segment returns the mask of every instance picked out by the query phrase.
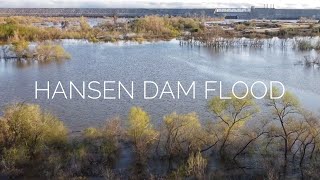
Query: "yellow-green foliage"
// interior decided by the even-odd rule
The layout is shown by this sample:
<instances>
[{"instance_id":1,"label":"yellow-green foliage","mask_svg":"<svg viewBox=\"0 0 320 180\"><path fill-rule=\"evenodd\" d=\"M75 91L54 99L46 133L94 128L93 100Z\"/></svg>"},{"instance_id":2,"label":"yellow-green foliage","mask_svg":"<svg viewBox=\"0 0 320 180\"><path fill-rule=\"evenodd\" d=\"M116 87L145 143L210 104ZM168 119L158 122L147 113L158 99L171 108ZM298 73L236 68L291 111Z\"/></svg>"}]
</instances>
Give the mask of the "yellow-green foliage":
<instances>
[{"instance_id":1,"label":"yellow-green foliage","mask_svg":"<svg viewBox=\"0 0 320 180\"><path fill-rule=\"evenodd\" d=\"M296 142L297 141L293 139L298 139L302 137L303 133L308 131L305 130L306 126L304 123L304 120L300 120L300 119L291 115L296 114L299 112L300 107L298 99L294 95L289 92L285 92L282 98L278 99L272 99L268 98L267 105L272 108L273 117L277 120L278 123L277 126L271 126L270 131L272 135L282 137L280 145L282 146L281 148L284 152L284 159L283 163L287 163L288 157L289 152ZM277 97L280 95L278 89L273 89L272 94ZM308 138L302 138L305 140L301 140L302 143L304 141ZM298 134L298 136L295 135Z\"/></svg>"},{"instance_id":2,"label":"yellow-green foliage","mask_svg":"<svg viewBox=\"0 0 320 180\"><path fill-rule=\"evenodd\" d=\"M121 123L121 120L118 118L114 118L107 121L104 128L99 129L91 127L84 130L83 136L87 143L91 144L92 143L99 142L101 143L96 143L101 145L103 150L108 150L106 153L109 155L117 150L118 146L118 142L123 135L123 131Z\"/></svg>"},{"instance_id":3,"label":"yellow-green foliage","mask_svg":"<svg viewBox=\"0 0 320 180\"><path fill-rule=\"evenodd\" d=\"M117 148L117 142L114 138L105 135L106 133L102 130L90 127L90 128L85 129L83 134L84 140L84 144L83 144L86 151L86 153L95 153L99 152L105 157L109 157L112 153L116 152Z\"/></svg>"},{"instance_id":4,"label":"yellow-green foliage","mask_svg":"<svg viewBox=\"0 0 320 180\"><path fill-rule=\"evenodd\" d=\"M295 96L290 92L286 91L281 99L273 99L267 98L267 105L272 108L271 109L272 114L274 118L276 118L281 125L282 126L272 126L271 128L271 132L276 133L283 133L286 139L290 133L287 131L291 131L293 127L293 129L298 129L302 127L294 128L297 122L300 126L301 123L298 122L300 118L295 118L291 117L292 115L296 113L300 113L300 103L296 96ZM273 96L277 97L281 95L278 89L273 89L273 91L271 92Z\"/></svg>"},{"instance_id":5,"label":"yellow-green foliage","mask_svg":"<svg viewBox=\"0 0 320 180\"><path fill-rule=\"evenodd\" d=\"M290 92L286 91L284 95L281 99L283 103L287 104L291 104L292 106L299 107L300 105L300 103L298 99L295 95Z\"/></svg>"},{"instance_id":6,"label":"yellow-green foliage","mask_svg":"<svg viewBox=\"0 0 320 180\"><path fill-rule=\"evenodd\" d=\"M157 16L145 16L147 17L137 19L133 25L133 28L135 32L140 33L147 33L150 35L160 36L175 37L179 35L180 34L179 29L172 26L172 24L168 18L161 17Z\"/></svg>"},{"instance_id":7,"label":"yellow-green foliage","mask_svg":"<svg viewBox=\"0 0 320 180\"><path fill-rule=\"evenodd\" d=\"M300 103L298 99L295 95L288 91L286 91L282 97L283 98L277 99L270 99L268 96L269 105L271 104L269 103L276 105L276 106L278 105L277 109L280 109L286 106L287 107L291 107L296 109L296 110L300 108ZM272 92L271 92L273 97L277 97L281 95L278 88L274 88ZM290 109L286 109L284 110L288 110Z\"/></svg>"},{"instance_id":8,"label":"yellow-green foliage","mask_svg":"<svg viewBox=\"0 0 320 180\"><path fill-rule=\"evenodd\" d=\"M222 139L222 143L220 147L220 154L224 151L225 146L233 135L244 126L247 121L252 118L253 115L259 111L258 107L254 100L251 96L247 96L243 99L239 99L231 95L231 99L220 99L220 97L214 97L209 103L209 110L216 116L217 120L217 124L220 129L218 130L224 132L222 133L220 132L222 137L218 139Z\"/></svg>"},{"instance_id":9,"label":"yellow-green foliage","mask_svg":"<svg viewBox=\"0 0 320 180\"><path fill-rule=\"evenodd\" d=\"M107 120L105 128L101 129L90 127L84 130L83 135L84 140L84 144L87 150L98 149L105 157L109 157L111 154L115 153L118 149L119 137L121 137L123 132L119 118L113 118L115 119ZM98 150L96 150L92 152L96 152Z\"/></svg>"},{"instance_id":10,"label":"yellow-green foliage","mask_svg":"<svg viewBox=\"0 0 320 180\"><path fill-rule=\"evenodd\" d=\"M61 45L50 42L46 42L38 43L35 49L35 50L29 48L29 41L26 40L26 38L30 40L30 37L29 37L22 33L22 35L20 30L14 30L13 35L9 37L7 41L9 41L11 44L10 50L15 54L18 59L24 58L25 59L35 59L41 62L58 61L62 60L69 59L71 58L70 54L67 53ZM33 38L32 36L31 41Z\"/></svg>"},{"instance_id":11,"label":"yellow-green foliage","mask_svg":"<svg viewBox=\"0 0 320 180\"><path fill-rule=\"evenodd\" d=\"M18 167L27 163L30 158L29 158L27 150L25 147L19 146L20 147L16 147L8 148L9 149L4 148L2 151L1 157L4 168L2 167L4 169L3 172L5 172L8 174L17 174L21 173L19 169L16 167Z\"/></svg>"},{"instance_id":12,"label":"yellow-green foliage","mask_svg":"<svg viewBox=\"0 0 320 180\"><path fill-rule=\"evenodd\" d=\"M72 151L69 155L71 159L74 159L73 163L78 167L74 173L79 173L89 174L92 176L98 176L102 174L104 169L105 169L113 163L116 153L120 150L118 144L120 133L122 133L120 125L120 119L110 119L106 124L105 128L98 129L91 127L84 130L82 135L82 139L80 141L76 141L72 147Z\"/></svg>"},{"instance_id":13,"label":"yellow-green foliage","mask_svg":"<svg viewBox=\"0 0 320 180\"><path fill-rule=\"evenodd\" d=\"M42 43L36 46L36 59L41 62L54 61L58 61L68 59L70 59L71 56L65 51L63 47L57 44L49 43Z\"/></svg>"},{"instance_id":14,"label":"yellow-green foliage","mask_svg":"<svg viewBox=\"0 0 320 180\"><path fill-rule=\"evenodd\" d=\"M190 18L172 17L174 18L169 18L169 20L172 24L173 27L182 31L187 31L196 32L200 30L201 30L201 21L200 23L199 19Z\"/></svg>"},{"instance_id":15,"label":"yellow-green foliage","mask_svg":"<svg viewBox=\"0 0 320 180\"><path fill-rule=\"evenodd\" d=\"M298 100L291 93L286 92L282 99L267 99L268 106L273 108L273 115L270 119L270 124L263 122L252 128L252 124L245 124L258 110L252 96L241 100L233 97L229 100L222 100L217 97L212 99L209 103L209 108L217 118L215 123L211 123L215 131L214 140L210 142L207 138L212 138L210 128L202 127L196 113L182 114L173 113L164 117L159 136L157 131L152 127L149 115L142 109L134 106L129 112L127 129L122 129L120 118L115 118L107 121L104 128L86 128L81 135L71 141L67 141L67 131L62 122L50 114L42 111L38 105L20 103L11 105L6 107L0 120L0 173L12 177L16 176L44 178L62 179L82 176L89 177L99 177L106 174L106 169L113 167L120 149L119 142L125 142L125 146L129 145L137 152L133 156L137 164L144 163L151 150L156 150L153 157L160 159L168 157L178 167L168 178L180 179L185 178L205 179L207 161L200 152L204 152L217 145L220 149L220 156L227 152L236 157L249 151L260 157L267 155L271 161L281 162L278 157L285 155L284 163L292 157L293 163L299 161L300 165L306 165L316 161L318 157L320 128L319 119L311 113L300 111ZM257 157L243 156L247 162L258 161L260 159L248 159ZM281 94L277 89L272 92L275 97ZM134 179L137 174L129 172ZM127 145L127 136L132 143ZM309 168L314 174L317 169ZM112 176L107 175L116 179L115 175L110 172ZM140 165L137 170L143 170ZM298 111L299 114L290 115ZM255 144L250 148L248 144ZM273 156L269 156L269 149ZM158 139L158 143L153 143Z\"/></svg>"},{"instance_id":16,"label":"yellow-green foliage","mask_svg":"<svg viewBox=\"0 0 320 180\"><path fill-rule=\"evenodd\" d=\"M0 152L3 152L3 160L6 165L14 165L17 163L24 163L26 159L36 159L38 155L48 148L52 148L59 147L66 143L67 137L67 130L64 126L62 122L58 119L50 114L42 111L38 105L28 104L21 104L16 104L6 107L3 117L0 120L1 124L0 131Z\"/></svg>"},{"instance_id":17,"label":"yellow-green foliage","mask_svg":"<svg viewBox=\"0 0 320 180\"><path fill-rule=\"evenodd\" d=\"M253 114L257 113L259 110L254 100L251 96L247 96L246 98L242 99L237 98L231 95L231 99L222 99L219 97L214 97L209 103L209 110L214 113L215 116L217 116L218 120L223 122L224 123L229 126L236 123L240 126L244 124L244 122L245 122L251 118Z\"/></svg>"},{"instance_id":18,"label":"yellow-green foliage","mask_svg":"<svg viewBox=\"0 0 320 180\"><path fill-rule=\"evenodd\" d=\"M204 158L203 158L201 153L199 152L195 153L191 153L187 161L186 170L188 176L193 176L199 179L202 179L205 174L205 170L207 166L207 160Z\"/></svg>"},{"instance_id":19,"label":"yellow-green foliage","mask_svg":"<svg viewBox=\"0 0 320 180\"><path fill-rule=\"evenodd\" d=\"M86 31L90 30L91 27L90 26L88 23L86 18L82 17L81 16L79 23L80 21L80 26L81 30L86 32Z\"/></svg>"},{"instance_id":20,"label":"yellow-green foliage","mask_svg":"<svg viewBox=\"0 0 320 180\"><path fill-rule=\"evenodd\" d=\"M196 179L206 179L204 178L206 167L207 169L207 161L202 155L199 151L198 152L194 152L190 153L187 159L187 161L182 164L179 168L172 172L169 179L183 179L187 178Z\"/></svg>"},{"instance_id":21,"label":"yellow-green foliage","mask_svg":"<svg viewBox=\"0 0 320 180\"><path fill-rule=\"evenodd\" d=\"M139 107L132 107L131 109L128 117L129 121L128 135L132 138L133 142L136 143L139 141L143 141L147 143L151 141L153 141L157 134L155 130L153 128L151 123L150 122L150 118L147 112L143 111L143 109Z\"/></svg>"},{"instance_id":22,"label":"yellow-green foliage","mask_svg":"<svg viewBox=\"0 0 320 180\"><path fill-rule=\"evenodd\" d=\"M29 48L29 42L24 39L19 33L18 31L15 31L13 36L9 38L9 41L11 44L10 50L16 55L18 59L24 58L28 58L32 57L32 54Z\"/></svg>"},{"instance_id":23,"label":"yellow-green foliage","mask_svg":"<svg viewBox=\"0 0 320 180\"><path fill-rule=\"evenodd\" d=\"M88 127L90 128L85 129L83 134L84 138L92 139L101 137L102 135L102 133L97 129L92 127Z\"/></svg>"},{"instance_id":24,"label":"yellow-green foliage","mask_svg":"<svg viewBox=\"0 0 320 180\"><path fill-rule=\"evenodd\" d=\"M41 40L56 39L61 37L54 34L57 34L58 30L54 28L42 28L36 27L29 25L23 25L12 23L7 23L5 24L0 24L0 40L3 41L7 42L10 38L14 36L15 32L19 34L20 38L24 39L27 41L34 41Z\"/></svg>"},{"instance_id":25,"label":"yellow-green foliage","mask_svg":"<svg viewBox=\"0 0 320 180\"><path fill-rule=\"evenodd\" d=\"M90 29L90 25L89 28L87 23L86 25L83 21L79 21L82 29L73 29L63 30L53 27L38 27L28 24L20 24L16 21L10 20L11 21L4 23L6 24L0 24L0 41L3 42L7 43L9 41L11 37L13 37L15 33L18 33L20 37L21 38L27 41L41 41L59 39L79 39L89 37L95 35L91 33L99 33L97 32L89 31Z\"/></svg>"},{"instance_id":26,"label":"yellow-green foliage","mask_svg":"<svg viewBox=\"0 0 320 180\"><path fill-rule=\"evenodd\" d=\"M14 32L16 31L16 25L10 24L0 24L0 41L7 41L10 37L14 36Z\"/></svg>"},{"instance_id":27,"label":"yellow-green foliage","mask_svg":"<svg viewBox=\"0 0 320 180\"><path fill-rule=\"evenodd\" d=\"M193 151L197 151L201 148L203 141L199 141L199 139L203 139L203 134L200 123L198 117L196 113L182 114L172 113L172 114L165 116L163 121L164 121L163 127L161 133L162 140L164 144L164 148L166 152L166 154L170 156L179 154L182 155L188 152Z\"/></svg>"},{"instance_id":28,"label":"yellow-green foliage","mask_svg":"<svg viewBox=\"0 0 320 180\"><path fill-rule=\"evenodd\" d=\"M150 145L157 139L158 133L152 126L150 122L150 118L147 112L145 112L142 108L138 107L132 107L130 111L128 116L129 124L128 130L128 135L130 139L133 143L135 147L137 152L142 155L142 153L146 152L148 149L149 145Z\"/></svg>"},{"instance_id":29,"label":"yellow-green foliage","mask_svg":"<svg viewBox=\"0 0 320 180\"><path fill-rule=\"evenodd\" d=\"M200 20L195 18L168 17L152 16L148 16L139 18L128 24L126 23L121 23L101 25L97 27L91 28L87 21L84 17L73 19L68 18L68 22L71 21L75 24L80 24L76 26L72 26L62 29L54 27L38 27L32 24L37 23L51 22L56 24L67 20L64 18L51 18L23 17L15 17L3 19L1 24L0 22L0 42L8 43L9 39L14 36L14 32L18 32L21 38L27 41L40 41L60 39L86 39L93 42L102 41L119 40L121 35L128 33L136 33L136 36L140 36L146 39L170 39L181 35L182 31L198 32L203 30Z\"/></svg>"},{"instance_id":30,"label":"yellow-green foliage","mask_svg":"<svg viewBox=\"0 0 320 180\"><path fill-rule=\"evenodd\" d=\"M64 31L54 28L41 28L29 25L19 25L15 19L9 19L6 24L0 24L0 41L8 43L11 43L11 51L15 54L18 59L25 58L36 58L39 62L57 61L66 59L70 59L70 55L58 44L43 42L45 43L39 43L36 48L34 52L29 50L29 41L40 41L56 39L71 38L80 38L83 36L79 32L75 31Z\"/></svg>"},{"instance_id":31,"label":"yellow-green foliage","mask_svg":"<svg viewBox=\"0 0 320 180\"><path fill-rule=\"evenodd\" d=\"M237 25L236 25L234 29L238 31L242 31L246 29L247 27L247 26L243 24L239 24Z\"/></svg>"},{"instance_id":32,"label":"yellow-green foliage","mask_svg":"<svg viewBox=\"0 0 320 180\"><path fill-rule=\"evenodd\" d=\"M8 17L4 18L4 22L14 24L23 24L25 25L37 22L39 23L43 21L44 18L37 17L33 17L29 16L30 17L22 16L11 16L13 17Z\"/></svg>"},{"instance_id":33,"label":"yellow-green foliage","mask_svg":"<svg viewBox=\"0 0 320 180\"><path fill-rule=\"evenodd\" d=\"M12 41L12 45L11 50L15 53L18 58L22 58L22 57L26 56L26 57L30 55L29 48L29 42L25 41L24 39L20 39L18 35L15 32L15 34L11 41Z\"/></svg>"}]
</instances>

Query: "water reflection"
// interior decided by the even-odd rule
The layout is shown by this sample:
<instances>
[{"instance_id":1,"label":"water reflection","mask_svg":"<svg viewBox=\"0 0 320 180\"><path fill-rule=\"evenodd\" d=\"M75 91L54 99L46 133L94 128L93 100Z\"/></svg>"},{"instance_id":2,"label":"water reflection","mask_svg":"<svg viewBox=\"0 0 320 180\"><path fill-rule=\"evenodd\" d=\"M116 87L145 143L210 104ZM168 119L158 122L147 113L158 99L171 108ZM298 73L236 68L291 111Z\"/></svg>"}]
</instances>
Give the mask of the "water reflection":
<instances>
[{"instance_id":1,"label":"water reflection","mask_svg":"<svg viewBox=\"0 0 320 180\"><path fill-rule=\"evenodd\" d=\"M120 42L116 44L106 43L90 43L85 41L67 40L62 41L64 47L71 55L73 59L57 63L41 64L34 62L0 61L0 106L15 101L24 101L32 103L38 103L60 117L72 130L77 131L89 126L99 126L107 119L118 115L125 119L130 107L134 105L141 106L151 114L152 121L157 124L161 121L163 116L174 111L178 113L185 113L194 111L199 114L201 120L211 119L211 115L207 110L207 100L202 98L196 99L189 97L173 100L169 98L150 100L125 98L118 100L85 100L78 98L67 100L60 96L53 100L47 100L44 96L36 100L34 96L34 82L37 81L43 84L48 81L55 83L59 81L65 83L72 81L78 84L84 81L121 81L125 83L135 81L138 89L143 90L143 81L154 81L162 84L166 81L174 82L179 81L188 85L193 81L201 83L205 81L222 81L227 87L240 80L248 82L261 81L267 82L271 80L282 81L286 88L298 96L304 106L315 112L319 112L320 106L320 70L315 68L308 68L294 63L302 60L303 56L314 52L303 52L295 51L291 47L281 48L281 42L275 38L272 47L256 48L239 48L217 49L202 47L196 47L180 46L178 41L147 43L141 44ZM203 89L199 88L196 92L199 97L203 97ZM143 92L137 92L137 97L143 97Z\"/></svg>"},{"instance_id":2,"label":"water reflection","mask_svg":"<svg viewBox=\"0 0 320 180\"><path fill-rule=\"evenodd\" d=\"M38 68L49 66L52 64L57 65L62 65L64 64L66 60L62 60L51 62L53 61L41 61L41 62L33 60L14 60L16 59L5 60L1 59L3 60L0 60L0 64L2 67L0 70L4 71L5 69L10 68L23 69L31 67L40 67Z\"/></svg>"}]
</instances>

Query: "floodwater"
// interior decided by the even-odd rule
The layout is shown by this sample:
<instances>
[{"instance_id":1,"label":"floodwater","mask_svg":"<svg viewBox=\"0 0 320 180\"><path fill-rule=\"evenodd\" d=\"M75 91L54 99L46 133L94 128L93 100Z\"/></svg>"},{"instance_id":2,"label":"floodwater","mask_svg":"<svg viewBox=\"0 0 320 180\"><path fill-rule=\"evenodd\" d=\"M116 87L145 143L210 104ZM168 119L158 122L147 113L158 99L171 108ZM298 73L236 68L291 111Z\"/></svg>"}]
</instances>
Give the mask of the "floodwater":
<instances>
[{"instance_id":1,"label":"floodwater","mask_svg":"<svg viewBox=\"0 0 320 180\"><path fill-rule=\"evenodd\" d=\"M71 40L65 40L61 42L64 47L71 55L73 59L60 63L40 64L34 63L28 64L16 62L12 60L6 61L0 60L0 106L2 107L10 103L17 102L37 103L59 117L71 130L76 131L92 126L99 127L108 119L117 116L125 119L131 106L140 106L149 112L154 123L159 123L164 115L175 111L179 113L196 112L202 121L212 118L207 109L207 99L205 99L205 81L221 81L223 85L223 94L229 93L233 84L238 81L244 81L249 85L256 81L263 81L268 85L268 81L279 81L283 83L286 89L292 92L300 99L302 106L316 113L320 112L320 69L315 67L306 67L298 63L307 55L315 56L317 52L300 52L289 47L282 49L278 40L274 39L274 47L254 48L233 48L218 50L206 47L188 46L180 46L178 41L143 43L144 44L119 42L114 44L110 43L90 43L85 41ZM113 100L101 98L95 100L87 97L84 99L74 91L74 97L70 100L69 91L69 84L70 80L81 90L83 82L99 81L103 85L103 81L115 81L115 84L107 84L111 88L115 88L114 92L108 91L108 96L116 96ZM56 94L54 98L47 99L46 92L39 92L38 99L35 99L35 80L41 89L47 85L47 81L50 81L50 96L52 96L58 82L61 82L68 96L66 100L63 94ZM144 81L153 81L158 84L159 92L155 99L144 100ZM177 81L181 82L186 90L195 81L195 100L192 95L183 96L180 90L180 99L177 98ZM134 97L132 100L123 90L119 100L117 90L119 80L130 92L132 80L134 84ZM175 99L168 93L159 98L166 81L170 82ZM209 92L209 98L219 94L219 84L212 84L212 88L216 88L216 92ZM147 91L150 97L155 92L155 87L150 85ZM103 86L95 84L94 87L103 93ZM96 96L95 92L85 89L92 96ZM259 104L263 105L263 100L258 100ZM261 93L261 88L258 88L257 94Z\"/></svg>"}]
</instances>

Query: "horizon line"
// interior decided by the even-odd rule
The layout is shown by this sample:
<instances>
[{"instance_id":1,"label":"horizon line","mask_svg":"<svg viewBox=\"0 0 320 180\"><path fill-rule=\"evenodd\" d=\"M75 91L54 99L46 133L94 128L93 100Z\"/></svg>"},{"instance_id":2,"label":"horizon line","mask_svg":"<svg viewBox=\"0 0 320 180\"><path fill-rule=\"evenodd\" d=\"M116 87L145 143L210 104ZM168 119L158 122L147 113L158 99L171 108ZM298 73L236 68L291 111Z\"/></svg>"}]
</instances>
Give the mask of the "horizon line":
<instances>
[{"instance_id":1,"label":"horizon line","mask_svg":"<svg viewBox=\"0 0 320 180\"><path fill-rule=\"evenodd\" d=\"M246 7L227 7L229 8L223 7L202 8L196 7L198 8L190 7L163 7L159 8L153 7L0 7L0 9L249 9L253 8L258 9L307 9L305 10L312 9L316 9L320 10L320 7L310 8L271 8L259 7L251 6L251 7L244 8Z\"/></svg>"}]
</instances>

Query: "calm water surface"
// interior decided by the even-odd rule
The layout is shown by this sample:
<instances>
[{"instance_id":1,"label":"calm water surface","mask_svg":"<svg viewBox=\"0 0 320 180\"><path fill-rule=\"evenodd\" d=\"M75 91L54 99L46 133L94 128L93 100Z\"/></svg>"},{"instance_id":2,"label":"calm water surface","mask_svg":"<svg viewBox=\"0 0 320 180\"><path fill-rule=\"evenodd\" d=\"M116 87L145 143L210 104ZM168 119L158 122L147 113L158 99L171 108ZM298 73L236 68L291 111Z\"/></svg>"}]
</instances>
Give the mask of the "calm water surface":
<instances>
[{"instance_id":1,"label":"calm water surface","mask_svg":"<svg viewBox=\"0 0 320 180\"><path fill-rule=\"evenodd\" d=\"M134 105L140 106L150 113L152 119L155 123L160 122L163 116L174 111L181 113L185 113L193 111L197 112L203 121L212 117L206 110L207 102L204 98L204 81L223 81L225 91L229 91L233 83L241 80L249 84L257 80L267 82L271 80L281 81L285 87L296 94L304 106L315 112L319 112L320 106L320 69L314 68L307 68L301 65L294 65L305 56L316 52L302 52L293 51L291 47L283 50L276 43L274 47L261 49L243 48L236 48L218 51L208 48L180 46L177 41L148 43L143 44L123 43L112 44L108 43L102 43L94 44L83 41L67 40L62 42L67 51L72 55L72 59L63 63L53 63L45 65L34 64L28 65L11 62L0 61L0 106L15 102L37 103L58 116L73 130L80 130L89 126L98 126L102 124L109 118L116 116L125 118L130 108ZM81 86L82 81L120 81L127 85L134 80L135 96L134 101L125 95L122 99L111 100L98 100L82 99L78 96L71 100L66 100L62 95L57 95L55 99L48 101L43 93L37 101L34 97L34 85L37 80L42 86L49 80L54 86L59 81L67 85L70 80ZM168 94L161 99L143 100L143 81L154 81L158 83L160 90L163 86L165 81L170 81L175 94L177 86L175 82L180 81L188 86L192 81L196 81L196 99L192 99L192 96L184 97L174 100Z\"/></svg>"}]
</instances>

